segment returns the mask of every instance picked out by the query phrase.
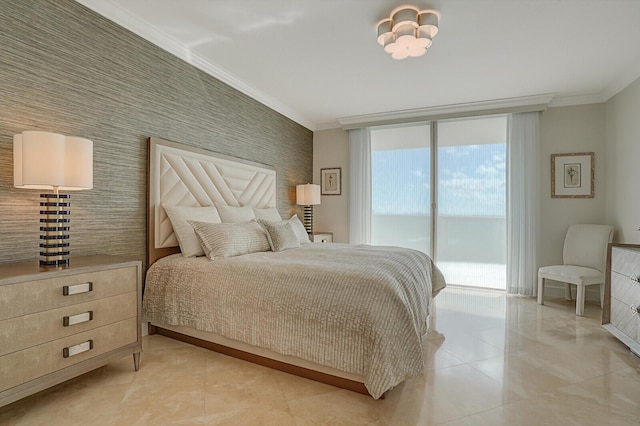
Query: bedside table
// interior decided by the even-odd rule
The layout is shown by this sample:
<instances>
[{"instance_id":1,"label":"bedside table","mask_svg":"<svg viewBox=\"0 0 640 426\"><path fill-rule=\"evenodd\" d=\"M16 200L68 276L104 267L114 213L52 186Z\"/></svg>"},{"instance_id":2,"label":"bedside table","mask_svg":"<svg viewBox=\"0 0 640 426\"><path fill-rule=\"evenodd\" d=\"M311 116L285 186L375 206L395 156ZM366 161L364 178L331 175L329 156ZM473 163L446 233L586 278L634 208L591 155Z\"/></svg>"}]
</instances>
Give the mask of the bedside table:
<instances>
[{"instance_id":1,"label":"bedside table","mask_svg":"<svg viewBox=\"0 0 640 426\"><path fill-rule=\"evenodd\" d=\"M313 235L312 242L317 243L328 243L333 242L333 234L328 232L324 232L322 233L313 233Z\"/></svg>"},{"instance_id":2,"label":"bedside table","mask_svg":"<svg viewBox=\"0 0 640 426\"><path fill-rule=\"evenodd\" d=\"M110 256L71 257L69 268L40 268L38 261L34 261L0 265L0 407L107 364L128 355L133 355L134 369L138 370L142 347L141 332L141 262Z\"/></svg>"}]
</instances>

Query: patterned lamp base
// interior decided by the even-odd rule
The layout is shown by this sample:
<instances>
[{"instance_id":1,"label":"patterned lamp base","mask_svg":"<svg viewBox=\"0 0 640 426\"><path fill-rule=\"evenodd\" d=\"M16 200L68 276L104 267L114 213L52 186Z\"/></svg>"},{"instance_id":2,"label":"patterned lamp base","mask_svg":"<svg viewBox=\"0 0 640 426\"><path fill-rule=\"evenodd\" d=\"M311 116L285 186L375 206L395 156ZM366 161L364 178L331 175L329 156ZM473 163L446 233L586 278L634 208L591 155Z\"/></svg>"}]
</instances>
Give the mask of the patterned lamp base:
<instances>
[{"instance_id":1,"label":"patterned lamp base","mask_svg":"<svg viewBox=\"0 0 640 426\"><path fill-rule=\"evenodd\" d=\"M40 247L40 266L69 266L69 243L70 201L69 203L70 195L66 194L52 193L50 194L41 194L40 211L41 216L40 221L41 240Z\"/></svg>"},{"instance_id":2,"label":"patterned lamp base","mask_svg":"<svg viewBox=\"0 0 640 426\"><path fill-rule=\"evenodd\" d=\"M313 206L311 205L305 205L304 208L303 224L308 234L312 234L313 232Z\"/></svg>"}]
</instances>

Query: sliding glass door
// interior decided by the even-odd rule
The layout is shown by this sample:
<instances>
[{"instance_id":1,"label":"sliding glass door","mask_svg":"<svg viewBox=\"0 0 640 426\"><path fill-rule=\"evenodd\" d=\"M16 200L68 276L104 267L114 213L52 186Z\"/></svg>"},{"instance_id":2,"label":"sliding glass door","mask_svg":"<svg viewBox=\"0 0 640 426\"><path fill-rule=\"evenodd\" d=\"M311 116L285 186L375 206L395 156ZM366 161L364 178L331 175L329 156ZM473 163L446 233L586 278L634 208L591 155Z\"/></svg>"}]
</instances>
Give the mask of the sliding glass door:
<instances>
[{"instance_id":1,"label":"sliding glass door","mask_svg":"<svg viewBox=\"0 0 640 426\"><path fill-rule=\"evenodd\" d=\"M375 245L391 245L411 248L431 254L431 171L430 123L371 129L371 202L372 206L371 229L371 243Z\"/></svg>"},{"instance_id":2,"label":"sliding glass door","mask_svg":"<svg viewBox=\"0 0 640 426\"><path fill-rule=\"evenodd\" d=\"M451 284L477 287L506 289L506 150L507 120L506 116L439 121L437 138L438 146L438 195L436 253L437 263Z\"/></svg>"},{"instance_id":3,"label":"sliding glass door","mask_svg":"<svg viewBox=\"0 0 640 426\"><path fill-rule=\"evenodd\" d=\"M450 120L371 129L371 184L372 210L371 243L378 245L396 245L420 250L432 256L451 284L478 287L506 289L506 136L507 116L491 116L479 118Z\"/></svg>"}]
</instances>

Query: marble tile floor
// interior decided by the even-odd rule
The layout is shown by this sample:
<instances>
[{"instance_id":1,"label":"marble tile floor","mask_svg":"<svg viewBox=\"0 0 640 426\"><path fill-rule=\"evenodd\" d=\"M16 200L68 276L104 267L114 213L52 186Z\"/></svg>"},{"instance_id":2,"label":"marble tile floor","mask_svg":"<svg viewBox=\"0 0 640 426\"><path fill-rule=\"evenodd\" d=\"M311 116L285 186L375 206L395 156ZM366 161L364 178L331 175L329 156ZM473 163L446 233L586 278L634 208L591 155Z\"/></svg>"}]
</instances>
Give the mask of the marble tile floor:
<instances>
[{"instance_id":1,"label":"marble tile floor","mask_svg":"<svg viewBox=\"0 0 640 426\"><path fill-rule=\"evenodd\" d=\"M133 372L131 356L0 409L0 425L297 425L581 425L640 425L640 360L600 326L600 307L587 302L585 317L575 317L573 304L559 299L546 301L546 306L538 306L533 298L506 297L503 293L480 290L448 288L436 298L431 330L424 341L425 372L387 392L386 400L378 400L234 359L161 336L145 336L140 372Z\"/></svg>"}]
</instances>

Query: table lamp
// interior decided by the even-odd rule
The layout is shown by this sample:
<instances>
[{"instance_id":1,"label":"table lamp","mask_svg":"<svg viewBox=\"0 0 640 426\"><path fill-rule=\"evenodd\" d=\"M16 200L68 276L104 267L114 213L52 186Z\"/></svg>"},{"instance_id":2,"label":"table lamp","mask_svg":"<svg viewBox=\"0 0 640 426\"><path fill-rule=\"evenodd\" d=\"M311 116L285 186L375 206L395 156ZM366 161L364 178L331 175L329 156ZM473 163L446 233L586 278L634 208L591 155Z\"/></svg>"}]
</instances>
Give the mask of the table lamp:
<instances>
[{"instance_id":1,"label":"table lamp","mask_svg":"<svg viewBox=\"0 0 640 426\"><path fill-rule=\"evenodd\" d=\"M40 266L69 266L69 249L70 195L58 192L88 189L93 188L93 144L91 140L42 131L25 131L14 136L14 186L17 188L53 190L51 193L41 194L40 227Z\"/></svg>"},{"instance_id":2,"label":"table lamp","mask_svg":"<svg viewBox=\"0 0 640 426\"><path fill-rule=\"evenodd\" d=\"M304 218L303 223L308 234L313 234L313 205L319 205L321 200L320 195L320 186L315 184L304 184L296 186L296 204L304 206Z\"/></svg>"}]
</instances>

